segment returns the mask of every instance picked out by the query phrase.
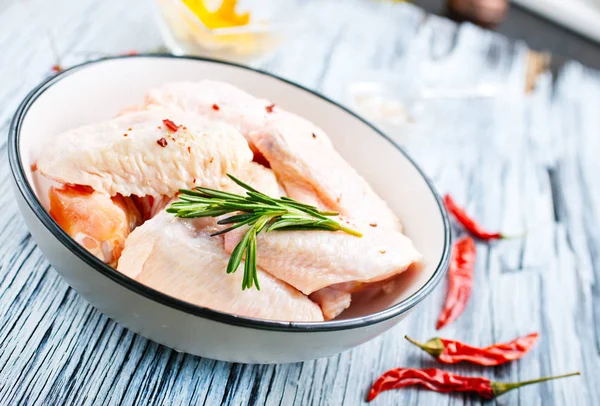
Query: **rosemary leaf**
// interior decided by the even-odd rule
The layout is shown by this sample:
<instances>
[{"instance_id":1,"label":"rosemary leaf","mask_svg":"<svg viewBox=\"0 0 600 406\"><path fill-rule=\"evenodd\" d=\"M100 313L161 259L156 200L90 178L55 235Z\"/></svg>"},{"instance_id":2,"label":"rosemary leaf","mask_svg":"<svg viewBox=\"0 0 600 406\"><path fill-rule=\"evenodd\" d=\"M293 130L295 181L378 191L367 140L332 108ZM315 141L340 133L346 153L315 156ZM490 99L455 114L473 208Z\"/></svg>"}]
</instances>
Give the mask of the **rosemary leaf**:
<instances>
[{"instance_id":1,"label":"rosemary leaf","mask_svg":"<svg viewBox=\"0 0 600 406\"><path fill-rule=\"evenodd\" d=\"M242 259L248 243L248 239L250 238L250 233L246 233L242 239L235 248L232 253L229 260L227 268L227 272L228 274L236 272L236 271L240 264Z\"/></svg>"},{"instance_id":2,"label":"rosemary leaf","mask_svg":"<svg viewBox=\"0 0 600 406\"><path fill-rule=\"evenodd\" d=\"M243 222L254 217L254 214L242 214L238 215L234 215L232 216L218 221L217 224L222 225L234 223Z\"/></svg>"},{"instance_id":3,"label":"rosemary leaf","mask_svg":"<svg viewBox=\"0 0 600 406\"><path fill-rule=\"evenodd\" d=\"M251 215L253 216L244 221L238 223L230 227L221 230L212 234L211 233L211 237L221 235L238 228L243 226L255 223L259 216L253 215Z\"/></svg>"},{"instance_id":4,"label":"rosemary leaf","mask_svg":"<svg viewBox=\"0 0 600 406\"><path fill-rule=\"evenodd\" d=\"M246 257L245 262L243 284L242 289L248 289L252 288L255 277L256 272L257 274L256 265L256 242L255 229L251 228L248 232L249 236L246 251ZM259 289L258 285L256 289Z\"/></svg>"}]
</instances>

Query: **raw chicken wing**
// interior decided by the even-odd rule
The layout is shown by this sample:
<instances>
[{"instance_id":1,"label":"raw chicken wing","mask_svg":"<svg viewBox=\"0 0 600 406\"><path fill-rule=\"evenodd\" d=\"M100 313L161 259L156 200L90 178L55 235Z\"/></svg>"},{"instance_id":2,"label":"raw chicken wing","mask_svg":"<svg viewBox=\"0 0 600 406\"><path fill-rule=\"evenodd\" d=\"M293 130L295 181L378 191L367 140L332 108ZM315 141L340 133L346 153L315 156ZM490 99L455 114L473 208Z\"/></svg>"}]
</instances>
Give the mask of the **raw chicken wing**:
<instances>
[{"instance_id":1,"label":"raw chicken wing","mask_svg":"<svg viewBox=\"0 0 600 406\"><path fill-rule=\"evenodd\" d=\"M363 233L362 237L353 236L340 231L336 232L312 230L306 231L275 231L257 234L257 263L263 269L278 278L288 283L307 295L332 285L348 282L370 283L387 279L406 270L413 263L421 260L421 255L408 238L399 232L366 226L358 229ZM226 240L225 249L231 253L239 239Z\"/></svg>"},{"instance_id":2,"label":"raw chicken wing","mask_svg":"<svg viewBox=\"0 0 600 406\"><path fill-rule=\"evenodd\" d=\"M126 239L134 228L142 222L140 214L130 199L119 196L111 197L105 194L94 191L90 188L71 186L67 186L60 188L52 187L49 192L50 204L50 214L66 233L95 256L108 264L115 265L123 248Z\"/></svg>"},{"instance_id":3,"label":"raw chicken wing","mask_svg":"<svg viewBox=\"0 0 600 406\"><path fill-rule=\"evenodd\" d=\"M205 80L197 83L189 82L172 83L151 91L147 94L145 102L148 108L159 107L197 113L207 118L223 121L239 130L247 139L251 147L267 160L289 197L324 208L335 210L348 217L368 224L373 223L386 228L400 230L401 226L397 217L367 183L336 151L324 131L307 120L273 105L269 101L256 98L233 86L225 83Z\"/></svg>"},{"instance_id":4,"label":"raw chicken wing","mask_svg":"<svg viewBox=\"0 0 600 406\"><path fill-rule=\"evenodd\" d=\"M177 219L164 211L136 229L126 241L125 249L119 261L118 270L130 277L146 285L165 293L194 304L229 313L256 318L291 321L323 321L323 316L319 307L300 292L287 284L258 269L260 286L260 291L254 288L242 291L243 265L233 274L227 274L226 269L229 257L223 248L223 238L208 236L215 231L213 219L200 219L193 221Z\"/></svg>"},{"instance_id":5,"label":"raw chicken wing","mask_svg":"<svg viewBox=\"0 0 600 406\"><path fill-rule=\"evenodd\" d=\"M95 190L111 195L164 196L172 197L180 188L190 188L196 185L218 188L228 172L236 175L238 169L252 161L252 154L244 138L233 128L225 124L210 122L194 114L180 113L158 110L129 113L101 123L88 125L60 134L47 148L36 164L43 175L58 182L90 186ZM167 118L181 127L175 132L168 129L162 121Z\"/></svg>"}]
</instances>

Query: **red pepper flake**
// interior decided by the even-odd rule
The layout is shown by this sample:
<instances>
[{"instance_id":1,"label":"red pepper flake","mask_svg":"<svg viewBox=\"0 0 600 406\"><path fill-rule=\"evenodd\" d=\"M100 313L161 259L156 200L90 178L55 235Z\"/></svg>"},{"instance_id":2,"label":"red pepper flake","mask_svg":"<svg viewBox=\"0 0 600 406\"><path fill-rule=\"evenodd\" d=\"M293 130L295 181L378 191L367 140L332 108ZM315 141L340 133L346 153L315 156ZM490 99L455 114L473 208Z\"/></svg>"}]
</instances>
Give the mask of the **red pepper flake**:
<instances>
[{"instance_id":1,"label":"red pepper flake","mask_svg":"<svg viewBox=\"0 0 600 406\"><path fill-rule=\"evenodd\" d=\"M56 64L52 66L51 69L53 72L58 73L62 71L63 71L63 69L61 65L60 64Z\"/></svg>"},{"instance_id":2,"label":"red pepper flake","mask_svg":"<svg viewBox=\"0 0 600 406\"><path fill-rule=\"evenodd\" d=\"M211 157L209 161L209 163L213 163L214 159L214 157Z\"/></svg>"},{"instance_id":3,"label":"red pepper flake","mask_svg":"<svg viewBox=\"0 0 600 406\"><path fill-rule=\"evenodd\" d=\"M504 235L498 232L489 232L487 231L473 219L468 215L464 209L458 206L449 194L446 194L444 198L444 202L447 209L470 234L477 238L485 241L506 238Z\"/></svg>"},{"instance_id":4,"label":"red pepper flake","mask_svg":"<svg viewBox=\"0 0 600 406\"><path fill-rule=\"evenodd\" d=\"M275 106L275 104L271 104L265 107L267 112L268 113L272 113Z\"/></svg>"},{"instance_id":5,"label":"red pepper flake","mask_svg":"<svg viewBox=\"0 0 600 406\"><path fill-rule=\"evenodd\" d=\"M187 147L188 153L191 153L191 147L189 146Z\"/></svg>"},{"instance_id":6,"label":"red pepper flake","mask_svg":"<svg viewBox=\"0 0 600 406\"><path fill-rule=\"evenodd\" d=\"M123 136L126 137L129 135L126 133L124 133Z\"/></svg>"},{"instance_id":7,"label":"red pepper flake","mask_svg":"<svg viewBox=\"0 0 600 406\"><path fill-rule=\"evenodd\" d=\"M218 111L220 110L220 108L217 104L213 104L212 107L213 110Z\"/></svg>"},{"instance_id":8,"label":"red pepper flake","mask_svg":"<svg viewBox=\"0 0 600 406\"><path fill-rule=\"evenodd\" d=\"M533 333L526 336L518 338L509 342L496 344L483 348L476 347L456 341L436 337L424 343L418 342L405 335L405 337L408 341L422 349L431 355L439 361L446 364L452 364L460 362L467 362L484 366L497 366L523 357L535 344L539 336L539 333Z\"/></svg>"},{"instance_id":9,"label":"red pepper flake","mask_svg":"<svg viewBox=\"0 0 600 406\"><path fill-rule=\"evenodd\" d=\"M31 164L30 168L32 172L34 172L38 170L37 163L38 162L33 162L35 163Z\"/></svg>"},{"instance_id":10,"label":"red pepper flake","mask_svg":"<svg viewBox=\"0 0 600 406\"><path fill-rule=\"evenodd\" d=\"M165 138L159 138L161 139L157 140L157 144L164 148L165 147L167 146L167 142Z\"/></svg>"},{"instance_id":11,"label":"red pepper flake","mask_svg":"<svg viewBox=\"0 0 600 406\"><path fill-rule=\"evenodd\" d=\"M314 133L312 133L312 136L315 140L317 137L318 136Z\"/></svg>"},{"instance_id":12,"label":"red pepper flake","mask_svg":"<svg viewBox=\"0 0 600 406\"><path fill-rule=\"evenodd\" d=\"M128 56L134 56L139 54L139 52L135 50L129 50L127 51L122 53L121 55Z\"/></svg>"},{"instance_id":13,"label":"red pepper flake","mask_svg":"<svg viewBox=\"0 0 600 406\"><path fill-rule=\"evenodd\" d=\"M193 178L193 183L196 183L196 178Z\"/></svg>"},{"instance_id":14,"label":"red pepper flake","mask_svg":"<svg viewBox=\"0 0 600 406\"><path fill-rule=\"evenodd\" d=\"M449 286L444 306L437 322L436 329L440 329L446 325L456 320L464 310L470 297L473 284L473 272L476 256L476 248L474 240L470 236L465 236L454 244L450 263L448 273Z\"/></svg>"},{"instance_id":15,"label":"red pepper flake","mask_svg":"<svg viewBox=\"0 0 600 406\"><path fill-rule=\"evenodd\" d=\"M424 369L402 368L397 368L388 371L378 378L372 386L367 397L367 401L371 401L383 391L411 386L421 386L425 388L439 393L468 392L474 393L485 399L491 399L500 396L508 391L528 385L550 380L568 377L581 374L579 372L557 376L545 377L533 380L513 383L495 382L483 377L467 377L448 372L438 369L430 368Z\"/></svg>"},{"instance_id":16,"label":"red pepper flake","mask_svg":"<svg viewBox=\"0 0 600 406\"><path fill-rule=\"evenodd\" d=\"M185 126L182 127L183 130L187 130L187 127Z\"/></svg>"},{"instance_id":17,"label":"red pepper flake","mask_svg":"<svg viewBox=\"0 0 600 406\"><path fill-rule=\"evenodd\" d=\"M162 129L162 126L159 126L156 128L161 129Z\"/></svg>"},{"instance_id":18,"label":"red pepper flake","mask_svg":"<svg viewBox=\"0 0 600 406\"><path fill-rule=\"evenodd\" d=\"M164 124L167 128L168 129L174 132L177 132L179 128L174 122L168 119L164 119L163 122Z\"/></svg>"},{"instance_id":19,"label":"red pepper flake","mask_svg":"<svg viewBox=\"0 0 600 406\"><path fill-rule=\"evenodd\" d=\"M376 227L379 225L376 223L370 223L369 225L372 227Z\"/></svg>"}]
</instances>

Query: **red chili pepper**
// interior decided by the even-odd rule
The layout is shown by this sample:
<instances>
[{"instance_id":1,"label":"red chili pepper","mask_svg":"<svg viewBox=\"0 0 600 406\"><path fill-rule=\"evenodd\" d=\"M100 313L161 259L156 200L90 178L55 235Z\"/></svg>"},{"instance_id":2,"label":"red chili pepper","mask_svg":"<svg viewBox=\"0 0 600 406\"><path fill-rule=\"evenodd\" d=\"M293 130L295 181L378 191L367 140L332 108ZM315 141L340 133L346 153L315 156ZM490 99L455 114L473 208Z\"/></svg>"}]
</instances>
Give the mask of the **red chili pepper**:
<instances>
[{"instance_id":1,"label":"red chili pepper","mask_svg":"<svg viewBox=\"0 0 600 406\"><path fill-rule=\"evenodd\" d=\"M498 232L489 232L487 231L473 219L468 215L464 209L458 206L449 194L444 195L444 202L447 209L465 228L472 235L479 239L489 241L487 240L502 239L507 237Z\"/></svg>"},{"instance_id":2,"label":"red chili pepper","mask_svg":"<svg viewBox=\"0 0 600 406\"><path fill-rule=\"evenodd\" d=\"M483 377L467 377L432 368L424 369L397 368L388 371L375 381L370 390L367 399L370 402L383 391L410 386L420 385L430 390L442 393L459 392L472 392L486 399L491 399L499 396L513 389L532 384L555 379L568 377L581 374L579 372L557 376L545 377L533 380L511 383L495 382Z\"/></svg>"},{"instance_id":3,"label":"red chili pepper","mask_svg":"<svg viewBox=\"0 0 600 406\"><path fill-rule=\"evenodd\" d=\"M275 104L270 104L272 105L269 105L265 107L267 112L270 113L272 113L275 106Z\"/></svg>"},{"instance_id":4,"label":"red chili pepper","mask_svg":"<svg viewBox=\"0 0 600 406\"><path fill-rule=\"evenodd\" d=\"M474 241L471 237L465 236L454 244L448 274L449 286L444 306L438 319L436 329L439 329L452 322L463 312L470 297L473 283L473 271L476 255L476 249Z\"/></svg>"},{"instance_id":5,"label":"red chili pepper","mask_svg":"<svg viewBox=\"0 0 600 406\"><path fill-rule=\"evenodd\" d=\"M434 338L424 343L418 342L405 335L405 337L408 341L424 350L441 362L447 364L452 364L460 362L469 362L475 364L486 366L495 366L519 359L525 355L535 344L539 336L539 333L533 333L509 342L496 344L483 348L471 346L457 341L440 338Z\"/></svg>"},{"instance_id":6,"label":"red chili pepper","mask_svg":"<svg viewBox=\"0 0 600 406\"><path fill-rule=\"evenodd\" d=\"M164 119L163 122L168 129L174 132L177 132L179 128L174 122L168 119Z\"/></svg>"}]
</instances>

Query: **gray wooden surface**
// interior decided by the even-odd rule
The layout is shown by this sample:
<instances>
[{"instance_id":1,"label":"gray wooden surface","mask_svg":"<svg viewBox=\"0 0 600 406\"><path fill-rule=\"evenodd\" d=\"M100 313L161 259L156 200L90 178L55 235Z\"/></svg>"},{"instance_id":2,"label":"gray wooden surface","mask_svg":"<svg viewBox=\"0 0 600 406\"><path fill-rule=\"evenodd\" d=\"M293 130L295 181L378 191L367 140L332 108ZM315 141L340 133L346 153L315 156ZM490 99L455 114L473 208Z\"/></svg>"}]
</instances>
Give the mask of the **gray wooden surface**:
<instances>
[{"instance_id":1,"label":"gray wooden surface","mask_svg":"<svg viewBox=\"0 0 600 406\"><path fill-rule=\"evenodd\" d=\"M431 97L406 99L414 123L392 133L420 163L442 193L449 191L489 228L514 233L529 229L528 237L489 245L479 244L474 294L462 318L444 330L441 335L483 345L540 330L541 342L523 360L502 367L486 369L461 365L446 369L508 381L581 370L583 376L527 388L507 394L496 401L500 405L600 405L600 181L600 74L571 62L554 79L548 74L541 75L534 93L524 94L527 47L468 25L459 26L440 18L428 16L414 6L355 0L301 2L307 30L259 66L345 102L348 85L377 72L392 74L400 93L415 88ZM302 404L361 404L372 381L385 370L399 366L430 367L436 363L405 343L402 337L406 333L423 340L435 335L434 325L445 294L444 283L406 321L384 335L349 352L311 362L271 366L234 365L177 353L129 332L92 308L64 283L35 246L13 201L6 159L0 165L0 404L126 404ZM55 61L48 40L52 36L66 66L83 60L93 53L118 53L133 49L150 52L162 44L147 1L89 0L85 1L1 0L0 11L0 130L6 134L12 113L28 91L47 76ZM374 404L481 404L477 398L461 395L444 395L413 389L383 393ZM436 90L467 89L483 85L493 97L481 99L436 99Z\"/></svg>"}]
</instances>

